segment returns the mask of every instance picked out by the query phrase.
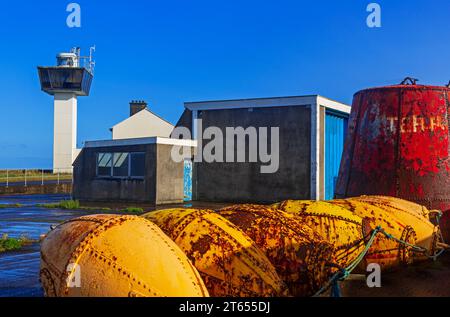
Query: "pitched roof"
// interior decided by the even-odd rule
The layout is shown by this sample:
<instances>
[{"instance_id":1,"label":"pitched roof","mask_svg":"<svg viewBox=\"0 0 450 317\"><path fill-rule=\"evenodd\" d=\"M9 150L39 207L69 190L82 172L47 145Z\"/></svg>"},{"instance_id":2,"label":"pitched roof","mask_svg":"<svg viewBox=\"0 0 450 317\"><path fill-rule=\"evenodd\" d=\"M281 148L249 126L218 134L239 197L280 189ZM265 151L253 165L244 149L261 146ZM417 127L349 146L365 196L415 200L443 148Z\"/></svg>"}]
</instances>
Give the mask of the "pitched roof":
<instances>
[{"instance_id":1,"label":"pitched roof","mask_svg":"<svg viewBox=\"0 0 450 317\"><path fill-rule=\"evenodd\" d=\"M129 120L130 120L136 116L140 114L142 114L143 111L146 111L162 121L163 121L168 124L172 126L174 126L174 125L160 116L156 114L147 108L146 108L142 110L134 114L134 115L127 118L116 124L112 127L110 129L111 132L114 127L115 127Z\"/></svg>"}]
</instances>

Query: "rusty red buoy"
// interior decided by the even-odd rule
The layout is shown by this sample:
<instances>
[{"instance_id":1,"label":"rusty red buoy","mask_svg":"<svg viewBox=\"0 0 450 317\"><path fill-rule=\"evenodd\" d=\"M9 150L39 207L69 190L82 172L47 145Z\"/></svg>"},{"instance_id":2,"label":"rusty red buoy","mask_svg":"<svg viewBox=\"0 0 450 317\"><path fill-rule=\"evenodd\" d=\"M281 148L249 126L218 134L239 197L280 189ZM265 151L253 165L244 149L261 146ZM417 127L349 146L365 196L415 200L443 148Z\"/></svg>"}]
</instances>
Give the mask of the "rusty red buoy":
<instances>
[{"instance_id":1,"label":"rusty red buoy","mask_svg":"<svg viewBox=\"0 0 450 317\"><path fill-rule=\"evenodd\" d=\"M368 89L355 93L349 125L347 137L336 190L336 198L343 198L364 195L382 195L398 197L423 205L430 209L437 209L444 212L441 226L446 241L450 241L450 168L449 149L450 87L418 85L414 79L408 85L407 80L398 85Z\"/></svg>"}]
</instances>

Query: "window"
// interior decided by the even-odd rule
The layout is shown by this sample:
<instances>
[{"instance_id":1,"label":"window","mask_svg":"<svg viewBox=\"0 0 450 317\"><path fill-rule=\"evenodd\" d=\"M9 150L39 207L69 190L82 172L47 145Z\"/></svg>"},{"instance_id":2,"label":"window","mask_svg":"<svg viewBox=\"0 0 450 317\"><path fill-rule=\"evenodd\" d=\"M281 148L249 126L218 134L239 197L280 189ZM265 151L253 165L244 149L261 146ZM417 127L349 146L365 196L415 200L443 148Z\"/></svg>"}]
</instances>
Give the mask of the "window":
<instances>
[{"instance_id":1,"label":"window","mask_svg":"<svg viewBox=\"0 0 450 317\"><path fill-rule=\"evenodd\" d=\"M112 176L111 172L112 160L112 154L110 153L98 153L97 160L97 176L101 176L103 177L108 176Z\"/></svg>"},{"instance_id":2,"label":"window","mask_svg":"<svg viewBox=\"0 0 450 317\"><path fill-rule=\"evenodd\" d=\"M97 177L120 178L144 178L145 174L145 153L134 153L119 152L115 153L97 153Z\"/></svg>"},{"instance_id":3,"label":"window","mask_svg":"<svg viewBox=\"0 0 450 317\"><path fill-rule=\"evenodd\" d=\"M143 153L131 153L130 156L130 166L131 164L130 171L130 176L133 177L144 177L145 173L145 154Z\"/></svg>"},{"instance_id":4,"label":"window","mask_svg":"<svg viewBox=\"0 0 450 317\"><path fill-rule=\"evenodd\" d=\"M125 177L129 176L129 153L114 153L113 156L113 163L114 161L113 168L113 176L118 177Z\"/></svg>"}]
</instances>

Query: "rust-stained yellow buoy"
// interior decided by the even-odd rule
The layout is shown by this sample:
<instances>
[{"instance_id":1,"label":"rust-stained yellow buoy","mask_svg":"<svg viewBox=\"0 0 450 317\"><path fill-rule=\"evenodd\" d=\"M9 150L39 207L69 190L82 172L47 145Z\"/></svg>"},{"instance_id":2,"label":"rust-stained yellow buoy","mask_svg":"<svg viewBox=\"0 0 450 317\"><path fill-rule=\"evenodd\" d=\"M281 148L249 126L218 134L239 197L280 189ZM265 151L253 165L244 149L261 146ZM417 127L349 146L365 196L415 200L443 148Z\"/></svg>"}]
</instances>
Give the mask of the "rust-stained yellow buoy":
<instances>
[{"instance_id":1,"label":"rust-stained yellow buoy","mask_svg":"<svg viewBox=\"0 0 450 317\"><path fill-rule=\"evenodd\" d=\"M192 209L171 209L154 212L143 216L156 223L166 234L172 238L185 253L200 273L211 296L241 296L246 297L251 296L255 297L268 296L282 296L287 295L287 288L268 259L252 240L233 224L213 211Z\"/></svg>"},{"instance_id":2,"label":"rust-stained yellow buoy","mask_svg":"<svg viewBox=\"0 0 450 317\"><path fill-rule=\"evenodd\" d=\"M140 217L133 216L93 215L70 220L58 226L48 234L42 242L41 249L41 264L40 277L46 296L77 297L81 296L98 297L127 297L131 296L174 297L197 297L208 296L208 292L198 272L178 246L153 223Z\"/></svg>"},{"instance_id":3,"label":"rust-stained yellow buoy","mask_svg":"<svg viewBox=\"0 0 450 317\"><path fill-rule=\"evenodd\" d=\"M335 250L333 261L338 267L345 268L355 261L364 249L365 245L365 240L372 230L368 222L344 208L322 201L301 201L287 200L278 205L280 210L294 215L306 224L334 246Z\"/></svg>"},{"instance_id":4,"label":"rust-stained yellow buoy","mask_svg":"<svg viewBox=\"0 0 450 317\"><path fill-rule=\"evenodd\" d=\"M373 230L379 226L387 233L398 239L406 242L411 245L416 245L416 233L412 227L405 224L399 220L393 217L386 211L376 206L355 200L347 199L329 201L329 203L342 207L352 212L356 215L367 220ZM364 259L361 263L360 267L363 271L370 263L376 263L380 265L383 270L397 267L400 265L405 265L413 262L414 254L411 247L388 237L380 232L377 235L373 243L370 247Z\"/></svg>"},{"instance_id":5,"label":"rust-stained yellow buoy","mask_svg":"<svg viewBox=\"0 0 450 317\"><path fill-rule=\"evenodd\" d=\"M409 201L400 198L387 196L373 195L369 196L365 194L364 196L354 197L349 199L361 201L374 205L379 206L387 206L393 209L400 210L412 216L417 216L421 217L428 218L430 211L425 206Z\"/></svg>"},{"instance_id":6,"label":"rust-stained yellow buoy","mask_svg":"<svg viewBox=\"0 0 450 317\"><path fill-rule=\"evenodd\" d=\"M324 240L321 236L294 216L269 206L255 205L236 205L218 210L219 214L230 221L246 233L266 255L288 287L291 295L296 297L313 295L328 281L331 275L331 269L329 265L332 261L333 249L332 245Z\"/></svg>"},{"instance_id":7,"label":"rust-stained yellow buoy","mask_svg":"<svg viewBox=\"0 0 450 317\"><path fill-rule=\"evenodd\" d=\"M413 228L416 234L416 245L425 249L427 251L421 255L425 256L433 256L438 250L438 243L441 242L441 234L439 226L437 224L433 224L430 220L434 212L429 210L424 206L398 198L382 196L362 196L348 199L352 201L356 201L377 207L385 211L385 214L389 214L392 218L397 220L397 222L402 223ZM416 253L417 259L421 254Z\"/></svg>"}]
</instances>

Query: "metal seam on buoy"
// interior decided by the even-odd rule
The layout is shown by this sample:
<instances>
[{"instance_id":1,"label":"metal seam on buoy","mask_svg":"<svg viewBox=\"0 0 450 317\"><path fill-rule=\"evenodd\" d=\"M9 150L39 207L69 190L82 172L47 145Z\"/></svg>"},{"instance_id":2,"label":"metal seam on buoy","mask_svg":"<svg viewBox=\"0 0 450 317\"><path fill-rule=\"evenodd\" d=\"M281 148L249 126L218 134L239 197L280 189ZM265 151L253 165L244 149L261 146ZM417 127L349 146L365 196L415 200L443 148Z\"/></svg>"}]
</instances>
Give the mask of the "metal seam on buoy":
<instances>
[{"instance_id":1,"label":"metal seam on buoy","mask_svg":"<svg viewBox=\"0 0 450 317\"><path fill-rule=\"evenodd\" d=\"M78 264L81 259L81 257L85 252L85 251L89 246L89 240L91 240L96 233L100 234L107 226L117 223L119 219L121 220L125 220L129 218L129 216L119 216L121 217L107 219L104 221L99 222L99 225L90 231L80 242L70 256L68 261L65 266L66 269L71 263ZM70 278L74 273L75 268L73 268L70 273L66 272L63 273L63 277ZM64 289L64 293L67 294L69 290L67 282ZM87 217L83 219L88 219ZM79 218L82 219L84 218Z\"/></svg>"},{"instance_id":2,"label":"metal seam on buoy","mask_svg":"<svg viewBox=\"0 0 450 317\"><path fill-rule=\"evenodd\" d=\"M167 240L167 236L165 235L161 235L161 232L159 228L154 224L150 222L153 225L147 224L147 225L150 230L151 230L162 240L172 253L172 254L176 256L180 261L181 266L183 267L185 272L189 277L189 278L194 285L198 285L201 286L202 284L198 284L199 280L197 278L197 281L193 280L191 274L189 274L189 272L194 273L197 277L196 271L192 270L192 267L189 259L188 259L190 266L191 270L188 270L184 264L181 260L179 256ZM196 291L199 296L205 296L205 294L202 287L200 287L202 291L203 292L200 292ZM177 248L178 246L174 243ZM158 230L155 229L158 228Z\"/></svg>"}]
</instances>

